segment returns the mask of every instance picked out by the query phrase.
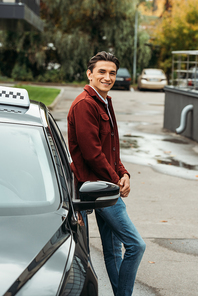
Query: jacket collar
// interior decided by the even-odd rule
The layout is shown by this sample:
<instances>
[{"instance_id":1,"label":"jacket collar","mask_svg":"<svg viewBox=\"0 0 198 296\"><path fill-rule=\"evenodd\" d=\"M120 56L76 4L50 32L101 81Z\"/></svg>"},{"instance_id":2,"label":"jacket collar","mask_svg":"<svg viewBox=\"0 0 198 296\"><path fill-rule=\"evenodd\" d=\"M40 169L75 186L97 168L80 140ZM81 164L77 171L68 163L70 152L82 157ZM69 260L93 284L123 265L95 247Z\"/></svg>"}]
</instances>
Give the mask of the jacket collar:
<instances>
[{"instance_id":1,"label":"jacket collar","mask_svg":"<svg viewBox=\"0 0 198 296\"><path fill-rule=\"evenodd\" d=\"M93 88L88 85L87 84L84 88L85 91L89 93L88 94L92 97L93 97L97 98L100 102L102 102L104 105L105 103L98 95ZM108 101L112 99L111 98L110 96L107 96L107 99Z\"/></svg>"}]
</instances>

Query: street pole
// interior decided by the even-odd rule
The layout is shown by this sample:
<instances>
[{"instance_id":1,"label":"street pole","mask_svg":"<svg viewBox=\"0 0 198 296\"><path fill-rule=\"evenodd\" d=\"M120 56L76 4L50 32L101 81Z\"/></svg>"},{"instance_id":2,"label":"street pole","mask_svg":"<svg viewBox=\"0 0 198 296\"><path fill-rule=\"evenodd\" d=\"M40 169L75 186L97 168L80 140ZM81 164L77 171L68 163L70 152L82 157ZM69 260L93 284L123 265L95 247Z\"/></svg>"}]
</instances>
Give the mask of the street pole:
<instances>
[{"instance_id":1,"label":"street pole","mask_svg":"<svg viewBox=\"0 0 198 296\"><path fill-rule=\"evenodd\" d=\"M136 80L136 71L137 55L137 37L138 21L138 10L136 6L135 19L134 35L134 50L133 65L133 84L135 84Z\"/></svg>"}]
</instances>

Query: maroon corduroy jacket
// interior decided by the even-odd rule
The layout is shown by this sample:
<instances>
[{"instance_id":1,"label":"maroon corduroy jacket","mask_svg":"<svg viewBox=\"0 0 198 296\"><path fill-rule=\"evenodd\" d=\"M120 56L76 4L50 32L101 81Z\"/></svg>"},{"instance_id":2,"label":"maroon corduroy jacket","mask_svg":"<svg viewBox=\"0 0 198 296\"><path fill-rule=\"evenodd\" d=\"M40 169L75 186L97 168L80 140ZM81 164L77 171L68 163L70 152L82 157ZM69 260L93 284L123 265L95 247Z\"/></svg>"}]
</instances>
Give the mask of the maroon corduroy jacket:
<instances>
[{"instance_id":1,"label":"maroon corduroy jacket","mask_svg":"<svg viewBox=\"0 0 198 296\"><path fill-rule=\"evenodd\" d=\"M106 105L90 86L86 85L83 92L76 98L72 104L68 114L68 134L69 148L72 159L71 169L79 182L102 180L111 182L117 184L119 180L125 173L129 174L122 164L120 160L119 142L118 129L110 96L107 97L109 109L113 120L113 127L112 125L107 112Z\"/></svg>"}]
</instances>

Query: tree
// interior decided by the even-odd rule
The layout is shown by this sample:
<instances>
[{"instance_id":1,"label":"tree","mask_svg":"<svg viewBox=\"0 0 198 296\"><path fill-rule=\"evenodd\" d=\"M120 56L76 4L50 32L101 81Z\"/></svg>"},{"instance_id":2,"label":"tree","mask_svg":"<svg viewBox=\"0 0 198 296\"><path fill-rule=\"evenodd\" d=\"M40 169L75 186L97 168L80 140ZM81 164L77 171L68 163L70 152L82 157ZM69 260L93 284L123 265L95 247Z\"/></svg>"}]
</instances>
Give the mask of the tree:
<instances>
[{"instance_id":1,"label":"tree","mask_svg":"<svg viewBox=\"0 0 198 296\"><path fill-rule=\"evenodd\" d=\"M183 1L175 0L171 2L172 8L165 12L162 19L160 20L155 33L155 37L154 44L160 46L159 66L165 70L169 74L171 71L171 67L172 57L171 52L174 50L192 50L197 49L198 45L198 25L197 21L198 17L198 4L197 0L187 0Z\"/></svg>"},{"instance_id":2,"label":"tree","mask_svg":"<svg viewBox=\"0 0 198 296\"><path fill-rule=\"evenodd\" d=\"M33 80L33 77L38 75L44 68L43 62L46 58L45 54L44 45L46 40L45 35L37 31L24 31L24 28L19 25L16 31L0 31L0 41L2 45L0 49L0 70L5 76L11 77L14 70L14 75L17 79L26 80ZM19 72L23 73L22 76L18 75Z\"/></svg>"},{"instance_id":3,"label":"tree","mask_svg":"<svg viewBox=\"0 0 198 296\"><path fill-rule=\"evenodd\" d=\"M49 62L57 63L61 65L60 69L56 71L57 75L57 79L71 81L75 79L85 79L85 72L89 58L102 50L114 52L121 62L121 66L127 67L132 73L134 27L135 5L138 1L123 0L41 0L41 16L45 24L45 30L43 33L35 32L21 32L13 35L10 31L5 33L2 43L4 44L2 51L5 54L8 50L12 51L14 56L12 65L10 65L8 74L19 73L18 68L22 68L32 72L32 77L45 80L49 75L46 69ZM149 58L149 53L144 44L148 36L143 32L139 31L138 47L138 56L139 66L148 62ZM13 65L18 69L13 72ZM50 48L48 44L54 44ZM4 68L0 63L0 69Z\"/></svg>"},{"instance_id":4,"label":"tree","mask_svg":"<svg viewBox=\"0 0 198 296\"><path fill-rule=\"evenodd\" d=\"M116 54L120 61L122 66L128 68L132 73L134 27L135 5L137 2L129 0L81 0L71 1L67 0L63 1L43 0L44 5L48 7L45 11L47 11L46 22L48 28L52 28L51 33L51 37L56 47L61 60L62 70L67 79L75 79L77 72L81 79L85 72L87 62L91 56L102 50L110 51ZM142 40L149 37L143 32L139 32L138 53L142 56L145 51L144 58L139 59L141 63L146 64L150 58L149 49L144 46Z\"/></svg>"}]
</instances>

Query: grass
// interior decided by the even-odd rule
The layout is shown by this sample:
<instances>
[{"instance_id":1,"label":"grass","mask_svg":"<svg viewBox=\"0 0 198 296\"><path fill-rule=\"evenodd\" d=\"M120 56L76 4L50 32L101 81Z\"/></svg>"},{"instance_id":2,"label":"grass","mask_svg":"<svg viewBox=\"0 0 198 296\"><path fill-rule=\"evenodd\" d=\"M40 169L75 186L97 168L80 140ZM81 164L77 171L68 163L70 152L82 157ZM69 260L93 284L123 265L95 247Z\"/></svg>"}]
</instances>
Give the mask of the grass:
<instances>
[{"instance_id":1,"label":"grass","mask_svg":"<svg viewBox=\"0 0 198 296\"><path fill-rule=\"evenodd\" d=\"M16 85L13 87L23 88L27 90L29 95L30 100L33 100L38 101L43 103L47 106L49 106L55 99L60 92L60 89L50 88L37 86L21 85Z\"/></svg>"},{"instance_id":2,"label":"grass","mask_svg":"<svg viewBox=\"0 0 198 296\"><path fill-rule=\"evenodd\" d=\"M89 84L89 81L87 80L83 81L78 82L80 81L74 81L70 83L75 86L75 85L80 86L86 86L84 85Z\"/></svg>"},{"instance_id":3,"label":"grass","mask_svg":"<svg viewBox=\"0 0 198 296\"><path fill-rule=\"evenodd\" d=\"M1 76L0 74L0 81L3 82L12 82L15 81L11 78L5 77L7 76Z\"/></svg>"}]
</instances>

